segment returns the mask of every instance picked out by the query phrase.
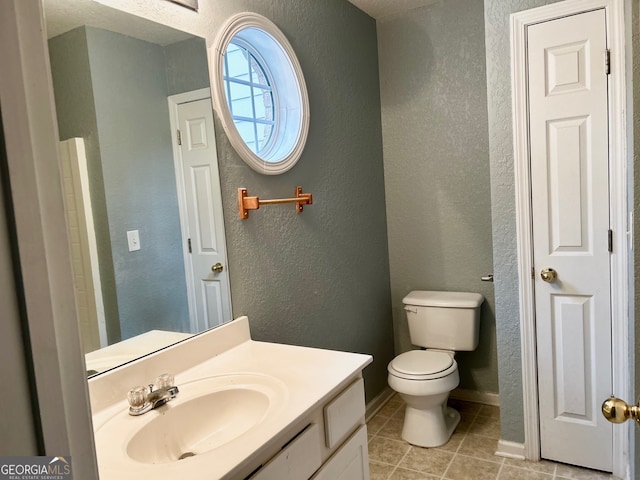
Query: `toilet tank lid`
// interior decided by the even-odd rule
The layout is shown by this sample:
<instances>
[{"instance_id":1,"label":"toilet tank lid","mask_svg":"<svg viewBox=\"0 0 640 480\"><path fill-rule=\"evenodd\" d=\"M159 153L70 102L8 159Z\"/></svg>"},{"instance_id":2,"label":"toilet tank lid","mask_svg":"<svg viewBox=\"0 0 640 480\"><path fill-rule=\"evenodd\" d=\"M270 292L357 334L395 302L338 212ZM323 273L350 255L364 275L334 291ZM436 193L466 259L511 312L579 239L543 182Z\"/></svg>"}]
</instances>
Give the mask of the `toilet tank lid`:
<instances>
[{"instance_id":1,"label":"toilet tank lid","mask_svg":"<svg viewBox=\"0 0 640 480\"><path fill-rule=\"evenodd\" d=\"M403 304L417 306L426 306L450 308L476 308L480 306L484 300L483 296L477 293L457 292L435 291L413 291L403 298Z\"/></svg>"}]
</instances>

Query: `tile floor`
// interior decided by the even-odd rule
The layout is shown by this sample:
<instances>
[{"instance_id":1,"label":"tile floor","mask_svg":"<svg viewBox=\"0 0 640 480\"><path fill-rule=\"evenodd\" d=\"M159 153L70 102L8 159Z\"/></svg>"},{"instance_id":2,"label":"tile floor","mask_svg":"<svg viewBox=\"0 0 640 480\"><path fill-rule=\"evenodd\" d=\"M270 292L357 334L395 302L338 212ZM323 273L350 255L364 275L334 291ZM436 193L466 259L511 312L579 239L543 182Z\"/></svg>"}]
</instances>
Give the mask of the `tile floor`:
<instances>
[{"instance_id":1,"label":"tile floor","mask_svg":"<svg viewBox=\"0 0 640 480\"><path fill-rule=\"evenodd\" d=\"M494 455L499 437L500 428L498 407L460 401L450 400L449 404L460 412L462 419L452 437L446 445L436 448L423 448L412 446L400 438L404 413L404 404L398 395L394 395L388 403L368 422L370 473L371 480L430 480L437 479L460 480L590 480L613 479L611 475L548 461L530 462L503 458Z\"/></svg>"}]
</instances>

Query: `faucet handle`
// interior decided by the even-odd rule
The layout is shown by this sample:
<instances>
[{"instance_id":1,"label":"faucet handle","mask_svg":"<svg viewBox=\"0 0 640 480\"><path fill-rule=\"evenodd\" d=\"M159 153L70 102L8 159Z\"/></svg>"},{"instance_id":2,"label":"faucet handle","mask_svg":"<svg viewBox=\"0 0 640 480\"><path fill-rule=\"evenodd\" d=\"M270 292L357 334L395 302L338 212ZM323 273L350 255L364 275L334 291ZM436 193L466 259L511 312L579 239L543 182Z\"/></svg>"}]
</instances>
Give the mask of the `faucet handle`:
<instances>
[{"instance_id":1,"label":"faucet handle","mask_svg":"<svg viewBox=\"0 0 640 480\"><path fill-rule=\"evenodd\" d=\"M143 407L147 402L148 396L150 391L148 386L137 386L128 391L127 397L130 407L133 407L134 409Z\"/></svg>"},{"instance_id":2,"label":"faucet handle","mask_svg":"<svg viewBox=\"0 0 640 480\"><path fill-rule=\"evenodd\" d=\"M155 382L155 386L157 389L162 388L169 388L175 385L175 379L173 374L165 373L163 373L156 378Z\"/></svg>"}]
</instances>

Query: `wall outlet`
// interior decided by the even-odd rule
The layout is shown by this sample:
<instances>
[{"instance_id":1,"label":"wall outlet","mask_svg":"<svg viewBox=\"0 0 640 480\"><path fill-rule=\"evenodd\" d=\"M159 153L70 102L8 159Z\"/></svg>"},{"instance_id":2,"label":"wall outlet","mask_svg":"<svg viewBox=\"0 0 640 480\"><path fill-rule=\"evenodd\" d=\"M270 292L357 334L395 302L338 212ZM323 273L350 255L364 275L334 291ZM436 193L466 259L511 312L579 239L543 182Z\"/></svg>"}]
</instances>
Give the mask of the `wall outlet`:
<instances>
[{"instance_id":1,"label":"wall outlet","mask_svg":"<svg viewBox=\"0 0 640 480\"><path fill-rule=\"evenodd\" d=\"M129 251L131 252L140 250L140 246L139 231L137 230L133 230L131 231L127 231L127 235Z\"/></svg>"}]
</instances>

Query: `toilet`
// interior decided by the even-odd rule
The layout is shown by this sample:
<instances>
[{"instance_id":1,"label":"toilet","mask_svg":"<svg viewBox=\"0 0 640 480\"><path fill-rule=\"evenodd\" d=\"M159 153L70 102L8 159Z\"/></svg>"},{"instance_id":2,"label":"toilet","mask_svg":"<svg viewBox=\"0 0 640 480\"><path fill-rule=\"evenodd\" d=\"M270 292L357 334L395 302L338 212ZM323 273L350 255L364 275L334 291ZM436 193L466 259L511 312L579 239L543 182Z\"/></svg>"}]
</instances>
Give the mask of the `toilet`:
<instances>
[{"instance_id":1,"label":"toilet","mask_svg":"<svg viewBox=\"0 0 640 480\"><path fill-rule=\"evenodd\" d=\"M399 394L406 404L402 438L411 444L423 447L436 447L446 443L460 421L460 413L447 405L448 393L459 385L458 366L454 358L455 351L471 351L476 349L479 339L480 307L485 297L476 293L431 291L412 291L403 300L412 344L426 349L402 353L388 364L388 385Z\"/></svg>"}]
</instances>

